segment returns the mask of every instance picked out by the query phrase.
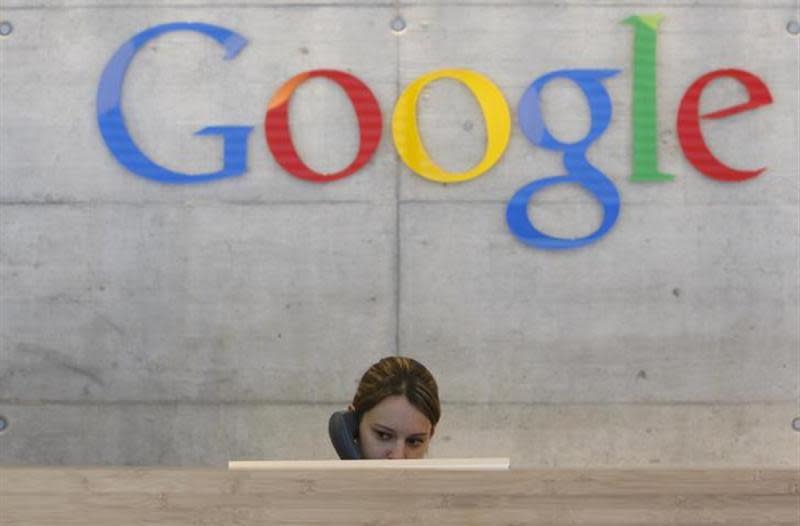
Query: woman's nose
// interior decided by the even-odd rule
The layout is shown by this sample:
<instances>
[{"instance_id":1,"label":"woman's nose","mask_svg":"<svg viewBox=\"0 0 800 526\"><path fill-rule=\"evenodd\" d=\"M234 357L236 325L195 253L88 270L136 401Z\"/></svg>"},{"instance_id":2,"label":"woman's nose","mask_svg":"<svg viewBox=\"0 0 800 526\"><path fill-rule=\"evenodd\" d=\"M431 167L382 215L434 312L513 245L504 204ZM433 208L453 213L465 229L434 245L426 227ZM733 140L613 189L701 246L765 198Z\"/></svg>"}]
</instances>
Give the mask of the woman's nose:
<instances>
[{"instance_id":1,"label":"woman's nose","mask_svg":"<svg viewBox=\"0 0 800 526\"><path fill-rule=\"evenodd\" d=\"M393 445L387 452L386 459L402 459L406 458L405 455L405 446L403 441L396 441Z\"/></svg>"}]
</instances>

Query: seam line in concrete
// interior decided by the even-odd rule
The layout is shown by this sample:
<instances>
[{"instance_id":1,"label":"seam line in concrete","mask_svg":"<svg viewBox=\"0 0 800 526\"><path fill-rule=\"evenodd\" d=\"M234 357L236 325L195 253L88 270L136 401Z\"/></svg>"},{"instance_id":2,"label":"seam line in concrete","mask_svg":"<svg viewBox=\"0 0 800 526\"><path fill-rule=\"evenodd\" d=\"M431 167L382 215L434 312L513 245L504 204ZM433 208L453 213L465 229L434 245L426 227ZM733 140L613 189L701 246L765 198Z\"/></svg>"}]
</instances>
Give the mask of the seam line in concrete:
<instances>
[{"instance_id":1,"label":"seam line in concrete","mask_svg":"<svg viewBox=\"0 0 800 526\"><path fill-rule=\"evenodd\" d=\"M140 202L118 201L0 201L0 207L47 207L45 206L79 208L109 206L129 206L139 208L151 206L163 206L191 208L205 208L225 206L240 206L244 207L271 206L358 205L382 206L385 201L361 200L311 200L307 201L299 200L291 201L194 201L190 202L150 201ZM689 207L727 206L736 207L759 207L780 208L789 207L796 208L800 202L800 196L797 203L731 202L723 201L713 202L688 202L624 201L625 206L677 205ZM474 204L498 204L507 205L508 199L397 199L397 205L451 205ZM587 201L558 200L560 201L539 201L540 205L584 205Z\"/></svg>"},{"instance_id":2,"label":"seam line in concrete","mask_svg":"<svg viewBox=\"0 0 800 526\"><path fill-rule=\"evenodd\" d=\"M395 183L394 187L395 195L395 307L395 356L401 356L401 341L400 337L401 327L401 291L402 267L401 212L401 176L403 172L403 163L399 160L395 149L393 153L395 157ZM395 35L395 100L399 97L402 89L401 78L401 35ZM395 0L394 5L394 17L401 16L399 1ZM393 142L393 136L390 128L388 135L388 140Z\"/></svg>"},{"instance_id":3,"label":"seam line in concrete","mask_svg":"<svg viewBox=\"0 0 800 526\"><path fill-rule=\"evenodd\" d=\"M33 6L7 6L2 9L9 11L59 10L80 9L193 9L229 9L246 8L269 9L287 9L344 8L355 9L435 7L443 6L447 7L518 8L566 7L623 8L641 8L641 2L621 2L601 4L590 2L534 2L522 1L516 2L478 2L465 4L458 1L379 3L368 4L351 2L345 3L328 2L314 3L293 2L270 4L251 3L223 4L214 3L186 4L173 3L167 4L145 4L105 5L101 3L96 4L54 5L41 4ZM711 3L700 5L696 2L675 3L663 2L649 4L648 9L691 8L714 9L722 8L731 9L756 9L760 10L797 8L793 3L764 6L757 2L742 4L734 6L723 2Z\"/></svg>"},{"instance_id":4,"label":"seam line in concrete","mask_svg":"<svg viewBox=\"0 0 800 526\"><path fill-rule=\"evenodd\" d=\"M0 405L29 407L46 406L85 406L89 407L122 406L211 406L295 406L322 407L347 405L351 400L330 401L322 402L279 400L273 401L255 400L150 400L82 401L78 400L0 400ZM774 401L747 401L743 402L721 401L704 401L614 402L494 402L456 401L442 400L442 404L447 407L545 407L564 408L587 407L690 407L694 406L701 407L779 406L793 404L796 400Z\"/></svg>"},{"instance_id":5,"label":"seam line in concrete","mask_svg":"<svg viewBox=\"0 0 800 526\"><path fill-rule=\"evenodd\" d=\"M109 5L100 3L96 4L52 5L42 4L34 6L20 6L4 7L4 10L14 11L87 9L103 9L107 10L132 9L205 9L209 8L220 9L254 8L263 9L306 9L339 7L348 8L390 8L394 5L387 2L367 5L360 3L342 3L330 2L316 3L288 2L272 4L250 3L227 4L211 3L185 4L176 3L154 4L130 3L122 5Z\"/></svg>"},{"instance_id":6,"label":"seam line in concrete","mask_svg":"<svg viewBox=\"0 0 800 526\"><path fill-rule=\"evenodd\" d=\"M163 205L168 206L180 206L188 208L198 208L224 205L229 206L276 206L285 205L289 206L302 205L330 205L355 204L378 205L381 201L365 200L274 200L256 201L252 200L238 201L225 201L219 200L197 201L93 201L73 200L29 201L19 200L21 201L0 201L0 206L55 206L76 207L99 206L126 206L139 207Z\"/></svg>"}]
</instances>

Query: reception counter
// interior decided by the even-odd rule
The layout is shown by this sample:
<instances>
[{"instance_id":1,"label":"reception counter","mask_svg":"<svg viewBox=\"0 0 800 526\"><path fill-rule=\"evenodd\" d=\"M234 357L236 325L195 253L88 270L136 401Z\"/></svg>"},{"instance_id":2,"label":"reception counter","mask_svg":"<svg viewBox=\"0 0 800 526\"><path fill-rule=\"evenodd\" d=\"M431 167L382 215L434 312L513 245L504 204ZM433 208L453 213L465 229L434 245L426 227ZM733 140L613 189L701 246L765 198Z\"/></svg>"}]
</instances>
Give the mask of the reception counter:
<instances>
[{"instance_id":1,"label":"reception counter","mask_svg":"<svg viewBox=\"0 0 800 526\"><path fill-rule=\"evenodd\" d=\"M507 471L307 470L232 471L219 469L147 468L0 467L0 522L3 526L32 525L247 525L471 525L684 525L797 526L800 522L800 473L797 469L653 470L550 470L512 469Z\"/></svg>"}]
</instances>

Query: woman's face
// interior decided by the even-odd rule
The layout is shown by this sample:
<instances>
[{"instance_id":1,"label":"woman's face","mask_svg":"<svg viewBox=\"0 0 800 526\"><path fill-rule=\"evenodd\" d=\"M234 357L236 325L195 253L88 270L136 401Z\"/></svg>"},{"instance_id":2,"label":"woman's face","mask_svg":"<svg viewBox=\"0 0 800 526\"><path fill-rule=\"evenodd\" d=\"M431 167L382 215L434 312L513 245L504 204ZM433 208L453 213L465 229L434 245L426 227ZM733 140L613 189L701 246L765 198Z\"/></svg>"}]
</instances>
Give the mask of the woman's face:
<instances>
[{"instance_id":1,"label":"woman's face","mask_svg":"<svg viewBox=\"0 0 800 526\"><path fill-rule=\"evenodd\" d=\"M359 428L359 444L365 459L417 459L425 457L434 429L428 418L411 404L404 395L394 395L386 398L370 410L363 414Z\"/></svg>"}]
</instances>

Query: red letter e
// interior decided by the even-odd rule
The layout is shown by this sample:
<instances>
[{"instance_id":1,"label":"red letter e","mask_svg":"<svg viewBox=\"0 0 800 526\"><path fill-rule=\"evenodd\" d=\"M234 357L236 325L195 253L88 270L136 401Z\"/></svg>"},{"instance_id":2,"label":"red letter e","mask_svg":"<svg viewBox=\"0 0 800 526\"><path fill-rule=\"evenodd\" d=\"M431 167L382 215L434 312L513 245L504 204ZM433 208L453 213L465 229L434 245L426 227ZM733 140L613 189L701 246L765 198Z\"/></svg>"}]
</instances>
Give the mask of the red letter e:
<instances>
[{"instance_id":1,"label":"red letter e","mask_svg":"<svg viewBox=\"0 0 800 526\"><path fill-rule=\"evenodd\" d=\"M734 69L724 69L708 73L699 78L689 87L681 101L678 114L677 129L680 144L686 157L695 168L708 177L723 181L741 181L755 177L762 173L766 168L750 171L743 171L732 169L716 159L706 144L700 128L700 119L718 119L760 107L772 103L772 97L766 85L756 76L746 71ZM701 116L699 114L699 101L703 90L710 82L723 77L733 78L741 83L747 89L749 98L747 102Z\"/></svg>"}]
</instances>

